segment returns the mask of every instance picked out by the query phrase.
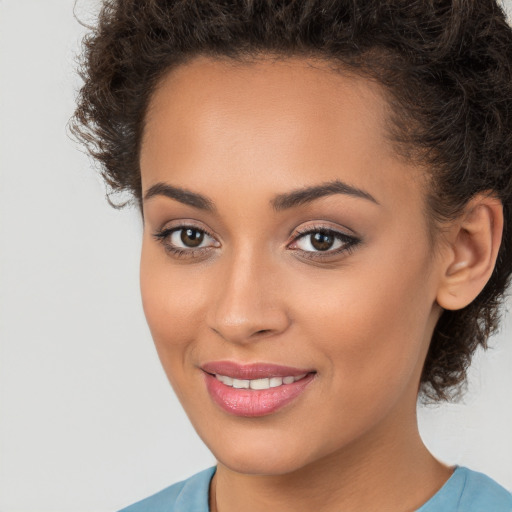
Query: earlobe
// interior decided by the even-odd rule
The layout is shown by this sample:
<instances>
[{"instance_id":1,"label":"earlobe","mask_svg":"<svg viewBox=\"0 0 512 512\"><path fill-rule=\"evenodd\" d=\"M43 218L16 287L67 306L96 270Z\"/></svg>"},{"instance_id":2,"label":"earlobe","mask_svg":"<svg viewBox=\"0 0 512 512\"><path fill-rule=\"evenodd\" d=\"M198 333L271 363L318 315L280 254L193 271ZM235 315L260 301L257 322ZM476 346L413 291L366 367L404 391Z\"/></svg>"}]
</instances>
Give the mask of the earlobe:
<instances>
[{"instance_id":1,"label":"earlobe","mask_svg":"<svg viewBox=\"0 0 512 512\"><path fill-rule=\"evenodd\" d=\"M460 309L471 303L483 289L492 274L496 261L501 241L503 228L503 207L501 201L497 198L482 194L478 194L469 202L460 218L454 221L449 237L449 247L443 260L442 274L441 281L436 298L438 303L443 309L454 310Z\"/></svg>"}]
</instances>

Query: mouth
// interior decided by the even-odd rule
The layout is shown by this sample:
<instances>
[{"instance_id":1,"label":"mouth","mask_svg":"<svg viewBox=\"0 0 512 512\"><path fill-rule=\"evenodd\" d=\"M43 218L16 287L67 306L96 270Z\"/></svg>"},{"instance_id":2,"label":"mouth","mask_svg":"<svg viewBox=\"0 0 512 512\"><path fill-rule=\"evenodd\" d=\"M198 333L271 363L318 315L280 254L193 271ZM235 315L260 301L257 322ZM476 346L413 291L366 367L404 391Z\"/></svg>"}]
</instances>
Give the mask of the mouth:
<instances>
[{"instance_id":1,"label":"mouth","mask_svg":"<svg viewBox=\"0 0 512 512\"><path fill-rule=\"evenodd\" d=\"M215 378L227 386L239 389L243 389L262 390L279 387L283 385L293 384L293 383L306 377L307 373L297 376L274 377L255 379L238 379L223 375L215 374Z\"/></svg>"},{"instance_id":2,"label":"mouth","mask_svg":"<svg viewBox=\"0 0 512 512\"><path fill-rule=\"evenodd\" d=\"M316 371L263 363L244 365L227 361L204 364L201 368L204 373L207 390L214 403L224 411L236 416L253 417L269 415L279 410L299 398L316 376Z\"/></svg>"}]
</instances>

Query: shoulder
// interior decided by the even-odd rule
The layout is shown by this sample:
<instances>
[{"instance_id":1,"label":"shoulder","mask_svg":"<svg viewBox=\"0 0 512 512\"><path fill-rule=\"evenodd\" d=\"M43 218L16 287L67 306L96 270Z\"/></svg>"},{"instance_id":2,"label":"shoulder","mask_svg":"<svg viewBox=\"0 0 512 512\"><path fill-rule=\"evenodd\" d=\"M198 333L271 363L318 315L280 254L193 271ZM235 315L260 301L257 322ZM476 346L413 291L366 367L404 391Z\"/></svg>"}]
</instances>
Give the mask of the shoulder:
<instances>
[{"instance_id":1,"label":"shoulder","mask_svg":"<svg viewBox=\"0 0 512 512\"><path fill-rule=\"evenodd\" d=\"M195 474L185 480L176 483L158 492L117 512L178 512L192 510L195 512L208 512L208 501L209 485L212 477L217 467L212 467Z\"/></svg>"},{"instance_id":2,"label":"shoulder","mask_svg":"<svg viewBox=\"0 0 512 512\"><path fill-rule=\"evenodd\" d=\"M512 512L512 494L498 483L486 475L463 467L459 469L465 473L465 482L462 493L459 507L461 511L467 510L473 512L487 512L491 510L495 512Z\"/></svg>"},{"instance_id":3,"label":"shoulder","mask_svg":"<svg viewBox=\"0 0 512 512\"><path fill-rule=\"evenodd\" d=\"M499 484L488 476L461 466L457 466L453 474L441 489L426 503L415 512L512 512L512 494Z\"/></svg>"}]
</instances>

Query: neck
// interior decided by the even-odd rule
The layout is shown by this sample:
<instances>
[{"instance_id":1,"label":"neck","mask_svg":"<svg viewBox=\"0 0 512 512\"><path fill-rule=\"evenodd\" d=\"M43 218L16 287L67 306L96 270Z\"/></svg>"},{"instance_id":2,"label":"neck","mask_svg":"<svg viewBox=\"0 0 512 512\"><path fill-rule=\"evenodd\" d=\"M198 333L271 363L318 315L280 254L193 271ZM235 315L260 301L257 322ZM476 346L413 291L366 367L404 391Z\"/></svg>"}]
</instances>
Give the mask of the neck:
<instances>
[{"instance_id":1,"label":"neck","mask_svg":"<svg viewBox=\"0 0 512 512\"><path fill-rule=\"evenodd\" d=\"M324 512L339 512L345 510L353 512L367 512L389 510L408 512L415 510L428 500L444 484L451 474L452 470L438 462L425 447L419 435L415 411L410 422L404 422L402 417L394 420L395 425L385 425L377 432L370 432L351 445L292 472L281 475L249 475L236 472L219 462L212 484L215 495L211 508L212 512L232 512L242 510L246 512L262 512L270 510L279 510L283 512L298 512L316 510Z\"/></svg>"}]
</instances>

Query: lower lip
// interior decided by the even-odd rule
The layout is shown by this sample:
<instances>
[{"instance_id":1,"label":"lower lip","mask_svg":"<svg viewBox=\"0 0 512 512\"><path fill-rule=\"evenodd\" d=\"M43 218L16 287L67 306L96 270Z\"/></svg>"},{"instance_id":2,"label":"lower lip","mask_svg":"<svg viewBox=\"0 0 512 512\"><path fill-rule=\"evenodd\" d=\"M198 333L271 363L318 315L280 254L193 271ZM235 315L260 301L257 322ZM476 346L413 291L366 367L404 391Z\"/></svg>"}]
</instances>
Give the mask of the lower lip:
<instances>
[{"instance_id":1,"label":"lower lip","mask_svg":"<svg viewBox=\"0 0 512 512\"><path fill-rule=\"evenodd\" d=\"M300 380L290 384L284 384L280 386L263 390L240 389L231 387L224 384L211 374L205 373L205 377L207 389L214 402L218 405L225 411L236 416L251 417L265 416L275 412L299 397L314 378L315 374L311 373Z\"/></svg>"}]
</instances>

